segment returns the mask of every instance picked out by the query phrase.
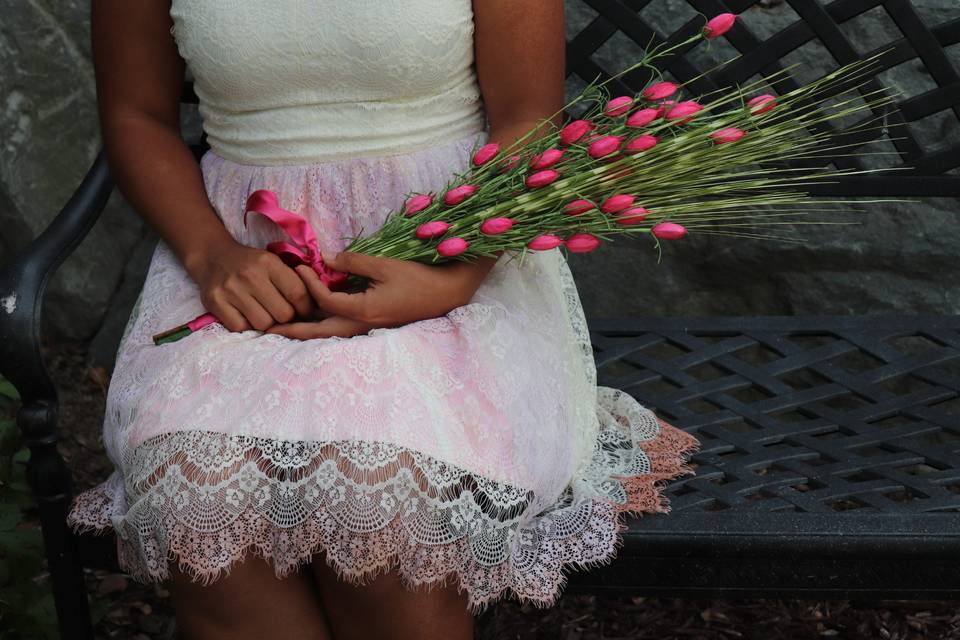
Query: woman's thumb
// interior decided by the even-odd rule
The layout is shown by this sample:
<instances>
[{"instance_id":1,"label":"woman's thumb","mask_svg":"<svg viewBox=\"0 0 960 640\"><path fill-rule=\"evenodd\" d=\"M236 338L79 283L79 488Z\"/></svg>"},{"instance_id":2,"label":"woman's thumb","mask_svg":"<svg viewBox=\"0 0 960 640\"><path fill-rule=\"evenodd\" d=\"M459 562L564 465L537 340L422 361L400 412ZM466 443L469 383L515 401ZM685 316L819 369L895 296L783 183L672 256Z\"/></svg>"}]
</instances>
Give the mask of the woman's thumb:
<instances>
[{"instance_id":1,"label":"woman's thumb","mask_svg":"<svg viewBox=\"0 0 960 640\"><path fill-rule=\"evenodd\" d=\"M324 264L334 269L346 271L348 270L346 264L350 259L343 254L346 252L331 252L321 252L321 257Z\"/></svg>"},{"instance_id":2,"label":"woman's thumb","mask_svg":"<svg viewBox=\"0 0 960 640\"><path fill-rule=\"evenodd\" d=\"M379 260L375 257L360 253L348 251L343 251L330 255L329 257L321 252L321 256L324 260L325 264L336 270L376 278L380 276L381 272Z\"/></svg>"}]
</instances>

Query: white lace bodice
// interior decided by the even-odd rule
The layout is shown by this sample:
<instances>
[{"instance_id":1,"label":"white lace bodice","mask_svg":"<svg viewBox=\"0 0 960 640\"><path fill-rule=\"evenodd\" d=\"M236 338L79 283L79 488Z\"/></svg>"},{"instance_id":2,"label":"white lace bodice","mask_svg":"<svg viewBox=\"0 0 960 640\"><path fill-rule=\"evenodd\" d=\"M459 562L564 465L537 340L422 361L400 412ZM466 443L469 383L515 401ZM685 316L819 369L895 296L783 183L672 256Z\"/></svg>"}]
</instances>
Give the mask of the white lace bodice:
<instances>
[{"instance_id":1,"label":"white lace bodice","mask_svg":"<svg viewBox=\"0 0 960 640\"><path fill-rule=\"evenodd\" d=\"M379 0L375 2L349 2L329 0L172 0L170 13L177 45L193 76L203 122L211 149L222 157L249 165L300 165L352 157L400 153L448 141L484 130L486 119L474 65L473 35L474 27L471 0Z\"/></svg>"}]
</instances>

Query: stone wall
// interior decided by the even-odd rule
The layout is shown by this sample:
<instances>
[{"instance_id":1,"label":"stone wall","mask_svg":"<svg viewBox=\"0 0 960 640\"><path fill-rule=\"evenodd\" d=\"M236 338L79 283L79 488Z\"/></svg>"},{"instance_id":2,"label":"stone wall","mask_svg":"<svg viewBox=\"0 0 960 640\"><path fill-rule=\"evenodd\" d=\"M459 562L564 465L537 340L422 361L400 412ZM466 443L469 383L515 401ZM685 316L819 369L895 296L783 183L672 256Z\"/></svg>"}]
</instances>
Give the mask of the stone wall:
<instances>
[{"instance_id":1,"label":"stone wall","mask_svg":"<svg viewBox=\"0 0 960 640\"><path fill-rule=\"evenodd\" d=\"M0 49L4 70L0 78L3 117L0 121L0 136L5 147L0 166L0 262L5 260L42 231L67 200L95 156L99 145L93 72L90 60L88 2L81 0L4 0L0 34ZM97 334L126 275L133 280L144 277L142 273L126 273L128 263L140 264L139 254L149 250L146 227L115 192L97 226L51 279L44 307L47 332L53 336L89 339ZM118 315L130 312L116 308Z\"/></svg>"},{"instance_id":2,"label":"stone wall","mask_svg":"<svg viewBox=\"0 0 960 640\"><path fill-rule=\"evenodd\" d=\"M809 241L805 246L767 241L706 239L690 236L679 242L665 244L661 264L649 240L622 240L589 256L570 256L588 316L623 314L733 314L921 312L960 313L960 295L954 283L960 279L958 201L928 198L913 203L875 204L845 218L857 225L797 229ZM80 0L5 0L0 32L0 55L5 69L0 79L0 138L5 146L0 165L0 263L42 231L72 192L97 152L99 142L89 43L88 2ZM51 281L45 305L46 334L93 341L95 359L108 364L142 282L157 237L116 193L96 227ZM843 27L865 49L898 36L880 7ZM773 33L797 18L789 5L770 0L744 13L743 18L760 36ZM926 145L935 146L960 135L957 119L947 112L912 126ZM689 8L684 0L657 0L644 10L651 22L669 31L688 17ZM912 64L891 71L886 79L909 95L932 86L921 65ZM914 0L928 25L938 24L960 17L957 0ZM625 38L616 37L598 53L598 60L613 69L636 58L637 48ZM804 62L797 75L801 81L812 78L829 56L813 44L794 54L789 62ZM570 33L586 24L596 14L580 0L567 0ZM719 40L709 53L720 61L733 53ZM960 45L949 51L960 69ZM581 85L571 80L571 93Z\"/></svg>"}]
</instances>

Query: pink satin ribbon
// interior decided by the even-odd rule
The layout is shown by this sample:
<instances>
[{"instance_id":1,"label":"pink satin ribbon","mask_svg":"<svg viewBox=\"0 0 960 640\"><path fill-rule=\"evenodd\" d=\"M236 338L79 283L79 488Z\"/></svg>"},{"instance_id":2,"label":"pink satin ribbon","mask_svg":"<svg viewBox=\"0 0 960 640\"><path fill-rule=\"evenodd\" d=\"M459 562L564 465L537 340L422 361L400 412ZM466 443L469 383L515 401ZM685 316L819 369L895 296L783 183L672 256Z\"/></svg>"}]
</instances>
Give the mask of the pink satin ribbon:
<instances>
[{"instance_id":1,"label":"pink satin ribbon","mask_svg":"<svg viewBox=\"0 0 960 640\"><path fill-rule=\"evenodd\" d=\"M349 274L332 268L325 264L319 249L316 235L306 218L280 207L275 193L269 190L262 189L254 192L248 198L243 220L246 228L248 213L256 213L265 216L281 227L290 237L293 242L279 241L268 243L266 250L276 254L292 269L301 264L310 266L329 289L334 290L341 289ZM186 323L191 333L220 320L212 313L205 313Z\"/></svg>"},{"instance_id":2,"label":"pink satin ribbon","mask_svg":"<svg viewBox=\"0 0 960 640\"><path fill-rule=\"evenodd\" d=\"M284 241L271 242L266 246L267 250L279 256L283 262L292 268L302 264L310 266L329 289L334 290L342 287L349 274L332 268L325 264L318 246L316 234L306 218L280 207L275 193L269 190L263 189L252 192L248 198L243 220L246 228L248 214L257 213L269 218L284 230L295 244Z\"/></svg>"}]
</instances>

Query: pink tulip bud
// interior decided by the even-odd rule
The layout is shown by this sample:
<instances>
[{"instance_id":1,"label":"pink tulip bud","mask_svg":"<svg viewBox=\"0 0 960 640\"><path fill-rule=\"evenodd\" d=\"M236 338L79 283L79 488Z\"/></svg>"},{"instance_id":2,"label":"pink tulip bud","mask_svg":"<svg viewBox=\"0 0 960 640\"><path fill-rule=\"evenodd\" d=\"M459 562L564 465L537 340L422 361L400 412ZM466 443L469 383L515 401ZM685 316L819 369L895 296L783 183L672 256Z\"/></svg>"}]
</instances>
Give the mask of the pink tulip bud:
<instances>
[{"instance_id":1,"label":"pink tulip bud","mask_svg":"<svg viewBox=\"0 0 960 640\"><path fill-rule=\"evenodd\" d=\"M723 13L709 20L703 31L704 38L711 39L716 38L722 35L731 29L735 22L737 16L732 13Z\"/></svg>"},{"instance_id":2,"label":"pink tulip bud","mask_svg":"<svg viewBox=\"0 0 960 640\"><path fill-rule=\"evenodd\" d=\"M595 159L599 159L616 151L624 139L620 136L605 135L607 136L602 136L591 142L588 148L588 155Z\"/></svg>"},{"instance_id":3,"label":"pink tulip bud","mask_svg":"<svg viewBox=\"0 0 960 640\"><path fill-rule=\"evenodd\" d=\"M551 169L539 171L528 176L525 182L526 186L531 189L539 188L549 185L560 177L559 172Z\"/></svg>"},{"instance_id":4,"label":"pink tulip bud","mask_svg":"<svg viewBox=\"0 0 960 640\"><path fill-rule=\"evenodd\" d=\"M745 136L746 132L741 129L734 127L726 127L710 133L709 135L713 140L715 144L719 144L733 142L739 140Z\"/></svg>"},{"instance_id":5,"label":"pink tulip bud","mask_svg":"<svg viewBox=\"0 0 960 640\"><path fill-rule=\"evenodd\" d=\"M668 110L677 103L672 100L665 100L660 102L657 111L657 117L663 117Z\"/></svg>"},{"instance_id":6,"label":"pink tulip bud","mask_svg":"<svg viewBox=\"0 0 960 640\"><path fill-rule=\"evenodd\" d=\"M566 150L551 148L540 154L535 155L531 161L531 167L536 170L546 169L552 166L562 159L562 158Z\"/></svg>"},{"instance_id":7,"label":"pink tulip bud","mask_svg":"<svg viewBox=\"0 0 960 640\"><path fill-rule=\"evenodd\" d=\"M454 188L446 192L444 199L444 204L451 206L456 205L464 201L478 189L478 186L466 184Z\"/></svg>"},{"instance_id":8,"label":"pink tulip bud","mask_svg":"<svg viewBox=\"0 0 960 640\"><path fill-rule=\"evenodd\" d=\"M661 239L672 240L681 238L687 234L686 228L679 224L667 222L665 223L659 223L653 226L651 230L654 236Z\"/></svg>"},{"instance_id":9,"label":"pink tulip bud","mask_svg":"<svg viewBox=\"0 0 960 640\"><path fill-rule=\"evenodd\" d=\"M676 121L680 124L685 124L691 120L694 114L704 109L700 104L694 101L683 101L671 107L666 113L664 118L669 121Z\"/></svg>"},{"instance_id":10,"label":"pink tulip bud","mask_svg":"<svg viewBox=\"0 0 960 640\"><path fill-rule=\"evenodd\" d=\"M442 256L447 257L452 257L460 254L467 250L469 246L469 242L460 237L451 237L443 240L437 245L437 253Z\"/></svg>"},{"instance_id":11,"label":"pink tulip bud","mask_svg":"<svg viewBox=\"0 0 960 640\"><path fill-rule=\"evenodd\" d=\"M507 231L512 228L515 220L505 217L497 217L485 220L480 226L481 232L487 235L496 235Z\"/></svg>"},{"instance_id":12,"label":"pink tulip bud","mask_svg":"<svg viewBox=\"0 0 960 640\"><path fill-rule=\"evenodd\" d=\"M540 251L541 250L547 250L555 248L563 243L563 240L555 234L545 233L547 234L542 234L529 241L526 246L531 249Z\"/></svg>"},{"instance_id":13,"label":"pink tulip bud","mask_svg":"<svg viewBox=\"0 0 960 640\"><path fill-rule=\"evenodd\" d=\"M442 235L449 229L450 224L444 221L436 220L424 223L418 226L415 233L416 237L420 239L428 239Z\"/></svg>"},{"instance_id":14,"label":"pink tulip bud","mask_svg":"<svg viewBox=\"0 0 960 640\"><path fill-rule=\"evenodd\" d=\"M644 108L635 112L628 117L625 122L626 126L637 128L644 127L654 120L659 117L659 110L652 108Z\"/></svg>"},{"instance_id":15,"label":"pink tulip bud","mask_svg":"<svg viewBox=\"0 0 960 640\"><path fill-rule=\"evenodd\" d=\"M569 251L573 253L587 253L592 251L599 247L601 243L600 238L588 233L575 233L568 237L563 243Z\"/></svg>"},{"instance_id":16,"label":"pink tulip bud","mask_svg":"<svg viewBox=\"0 0 960 640\"><path fill-rule=\"evenodd\" d=\"M658 138L652 135L644 134L630 140L624 147L624 152L628 154L643 152L656 146L658 142Z\"/></svg>"},{"instance_id":17,"label":"pink tulip bud","mask_svg":"<svg viewBox=\"0 0 960 640\"><path fill-rule=\"evenodd\" d=\"M564 208L564 212L568 215L574 216L583 214L584 213L595 208L594 204L587 200L580 199L569 202Z\"/></svg>"},{"instance_id":18,"label":"pink tulip bud","mask_svg":"<svg viewBox=\"0 0 960 640\"><path fill-rule=\"evenodd\" d=\"M497 143L491 143L483 146L476 152L473 158L473 164L478 167L484 165L496 156L500 150L500 145Z\"/></svg>"},{"instance_id":19,"label":"pink tulip bud","mask_svg":"<svg viewBox=\"0 0 960 640\"><path fill-rule=\"evenodd\" d=\"M758 115L769 111L775 108L777 104L775 96L768 94L763 94L750 99L747 103L748 108L750 108L752 115Z\"/></svg>"},{"instance_id":20,"label":"pink tulip bud","mask_svg":"<svg viewBox=\"0 0 960 640\"><path fill-rule=\"evenodd\" d=\"M420 194L412 197L407 201L404 212L405 216L409 217L423 210L432 204L433 200L433 195Z\"/></svg>"},{"instance_id":21,"label":"pink tulip bud","mask_svg":"<svg viewBox=\"0 0 960 640\"><path fill-rule=\"evenodd\" d=\"M635 200L635 196L627 194L616 194L608 198L602 203L600 208L602 212L610 214L621 211L632 205Z\"/></svg>"},{"instance_id":22,"label":"pink tulip bud","mask_svg":"<svg viewBox=\"0 0 960 640\"><path fill-rule=\"evenodd\" d=\"M674 94L678 89L678 85L671 82L658 82L646 88L642 93L645 99L653 101L664 99Z\"/></svg>"},{"instance_id":23,"label":"pink tulip bud","mask_svg":"<svg viewBox=\"0 0 960 640\"><path fill-rule=\"evenodd\" d=\"M615 223L622 225L630 225L637 224L644 221L649 212L643 207L637 206L639 207L631 207L616 214Z\"/></svg>"},{"instance_id":24,"label":"pink tulip bud","mask_svg":"<svg viewBox=\"0 0 960 640\"><path fill-rule=\"evenodd\" d=\"M596 140L607 134L605 134L598 131L591 131L583 138L580 141L581 144L589 145Z\"/></svg>"},{"instance_id":25,"label":"pink tulip bud","mask_svg":"<svg viewBox=\"0 0 960 640\"><path fill-rule=\"evenodd\" d=\"M606 105L604 113L608 116L613 117L617 117L623 115L629 110L635 100L629 96L621 96L611 99Z\"/></svg>"},{"instance_id":26,"label":"pink tulip bud","mask_svg":"<svg viewBox=\"0 0 960 640\"><path fill-rule=\"evenodd\" d=\"M513 155L503 161L500 173L504 173L509 171L515 168L519 163L521 159L521 155Z\"/></svg>"},{"instance_id":27,"label":"pink tulip bud","mask_svg":"<svg viewBox=\"0 0 960 640\"><path fill-rule=\"evenodd\" d=\"M560 133L560 144L565 145L570 145L579 140L589 131L594 127L593 123L587 120L575 120L563 128Z\"/></svg>"}]
</instances>

